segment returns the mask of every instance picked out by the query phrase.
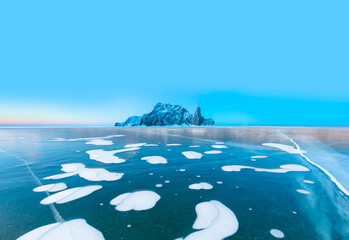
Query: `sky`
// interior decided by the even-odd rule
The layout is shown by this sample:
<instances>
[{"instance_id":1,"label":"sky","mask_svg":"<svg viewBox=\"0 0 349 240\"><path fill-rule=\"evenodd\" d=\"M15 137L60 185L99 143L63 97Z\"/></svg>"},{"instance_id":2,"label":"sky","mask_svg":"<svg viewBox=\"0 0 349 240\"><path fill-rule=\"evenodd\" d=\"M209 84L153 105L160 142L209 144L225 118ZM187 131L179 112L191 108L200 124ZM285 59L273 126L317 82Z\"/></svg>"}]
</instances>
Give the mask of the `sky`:
<instances>
[{"instance_id":1,"label":"sky","mask_svg":"<svg viewBox=\"0 0 349 240\"><path fill-rule=\"evenodd\" d=\"M348 1L295 0L289 1L271 0L229 1L180 0L174 1L77 1L0 1L0 125L112 125L117 121L123 121L129 116L150 112L157 101L181 105L192 112L200 105L204 117L213 117L218 126L263 126L267 125L290 126L349 126L349 60Z\"/></svg>"}]
</instances>

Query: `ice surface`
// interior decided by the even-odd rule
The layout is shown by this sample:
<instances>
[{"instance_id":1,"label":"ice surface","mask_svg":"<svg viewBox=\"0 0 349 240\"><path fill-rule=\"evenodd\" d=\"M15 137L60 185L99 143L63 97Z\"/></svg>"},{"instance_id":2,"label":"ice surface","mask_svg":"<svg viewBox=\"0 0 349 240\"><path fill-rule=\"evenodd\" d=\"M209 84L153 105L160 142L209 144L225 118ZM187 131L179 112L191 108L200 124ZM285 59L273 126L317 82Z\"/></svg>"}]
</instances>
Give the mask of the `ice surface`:
<instances>
[{"instance_id":1,"label":"ice surface","mask_svg":"<svg viewBox=\"0 0 349 240\"><path fill-rule=\"evenodd\" d=\"M61 170L66 173L54 175L52 176L46 177L43 179L59 179L72 176L74 175L78 175L83 178L90 181L115 181L121 179L124 174L122 173L109 172L109 171L103 168L86 168L84 164L78 163L71 163L69 164L61 164L62 168Z\"/></svg>"},{"instance_id":2,"label":"ice surface","mask_svg":"<svg viewBox=\"0 0 349 240\"><path fill-rule=\"evenodd\" d=\"M181 146L182 144L177 143L174 143L170 144L166 144L166 146Z\"/></svg>"},{"instance_id":3,"label":"ice surface","mask_svg":"<svg viewBox=\"0 0 349 240\"><path fill-rule=\"evenodd\" d=\"M115 153L113 154L124 152L133 151L141 149L138 147L129 147L127 148L121 149L110 151L113 152Z\"/></svg>"},{"instance_id":4,"label":"ice surface","mask_svg":"<svg viewBox=\"0 0 349 240\"><path fill-rule=\"evenodd\" d=\"M136 148L146 145L146 143L136 143L134 144L128 144L123 147L127 148Z\"/></svg>"},{"instance_id":5,"label":"ice surface","mask_svg":"<svg viewBox=\"0 0 349 240\"><path fill-rule=\"evenodd\" d=\"M57 180L55 179L60 179L76 175L79 173L75 172L69 172L71 173L66 173L58 174L50 176L43 178L46 180L53 179Z\"/></svg>"},{"instance_id":6,"label":"ice surface","mask_svg":"<svg viewBox=\"0 0 349 240\"><path fill-rule=\"evenodd\" d=\"M208 154L219 154L223 152L219 150L209 150L211 151L206 151L203 153Z\"/></svg>"},{"instance_id":7,"label":"ice surface","mask_svg":"<svg viewBox=\"0 0 349 240\"><path fill-rule=\"evenodd\" d=\"M201 229L209 227L216 217L217 217L218 213L217 209L214 204L213 204L210 202L203 202L199 204L197 204L195 209L197 214L197 218L192 227L194 228L192 229Z\"/></svg>"},{"instance_id":8,"label":"ice surface","mask_svg":"<svg viewBox=\"0 0 349 240\"><path fill-rule=\"evenodd\" d=\"M328 147L319 141L312 139L316 144L314 150L310 152L307 156L300 150L300 147L293 139L279 131L278 132L282 135L291 141L295 146L298 151L299 149L299 154L307 161L315 166L325 173L338 188L345 194L349 197L349 191L346 186L349 186L348 175L349 177L348 171L347 171L341 167L343 164L342 162L340 165L338 161L342 161L348 158L344 155L340 154L332 149ZM312 161L310 158L316 159L316 162Z\"/></svg>"},{"instance_id":9,"label":"ice surface","mask_svg":"<svg viewBox=\"0 0 349 240\"><path fill-rule=\"evenodd\" d=\"M271 229L270 232L270 234L276 238L284 238L284 233L281 231L277 229Z\"/></svg>"},{"instance_id":10,"label":"ice surface","mask_svg":"<svg viewBox=\"0 0 349 240\"><path fill-rule=\"evenodd\" d=\"M261 155L257 155L256 156L252 156L250 157L255 159L258 158L267 158L268 156Z\"/></svg>"},{"instance_id":11,"label":"ice surface","mask_svg":"<svg viewBox=\"0 0 349 240\"><path fill-rule=\"evenodd\" d=\"M158 201L159 201L161 197L156 193L152 191L135 191L137 192L130 193L126 193L122 194L111 200L110 204L116 206L115 209L119 211L125 211L134 210L138 211L150 209L154 207L157 202Z\"/></svg>"},{"instance_id":12,"label":"ice surface","mask_svg":"<svg viewBox=\"0 0 349 240\"><path fill-rule=\"evenodd\" d=\"M104 240L103 234L99 231L91 226L83 219L77 219L73 220L50 224L37 228L21 236L16 240Z\"/></svg>"},{"instance_id":13,"label":"ice surface","mask_svg":"<svg viewBox=\"0 0 349 240\"><path fill-rule=\"evenodd\" d=\"M197 218L193 226L194 229L203 229L195 232L187 236L184 240L221 240L234 234L237 232L239 225L238 221L234 213L228 208L218 201L213 201L207 202L203 202L198 204L195 209L197 214Z\"/></svg>"},{"instance_id":14,"label":"ice surface","mask_svg":"<svg viewBox=\"0 0 349 240\"><path fill-rule=\"evenodd\" d=\"M55 184L49 184L40 186L33 189L34 192L42 192L46 191L51 192L55 192L63 190L67 188L67 185L64 183L57 183Z\"/></svg>"},{"instance_id":15,"label":"ice surface","mask_svg":"<svg viewBox=\"0 0 349 240\"><path fill-rule=\"evenodd\" d=\"M98 145L113 145L113 144L112 140L97 139L93 139L90 141L85 143L85 144Z\"/></svg>"},{"instance_id":16,"label":"ice surface","mask_svg":"<svg viewBox=\"0 0 349 240\"><path fill-rule=\"evenodd\" d=\"M310 195L310 192L306 190L302 189L297 189L296 191L299 193L308 195L309 193Z\"/></svg>"},{"instance_id":17,"label":"ice surface","mask_svg":"<svg viewBox=\"0 0 349 240\"><path fill-rule=\"evenodd\" d=\"M115 152L116 151L107 151L100 149L96 150L90 150L85 152L90 155L90 159L98 161L104 163L122 163L127 161L116 156L114 156Z\"/></svg>"},{"instance_id":18,"label":"ice surface","mask_svg":"<svg viewBox=\"0 0 349 240\"><path fill-rule=\"evenodd\" d=\"M202 190L200 189L208 190L213 188L214 187L210 184L205 182L200 182L202 183L198 183L189 185L189 188L195 190Z\"/></svg>"},{"instance_id":19,"label":"ice surface","mask_svg":"<svg viewBox=\"0 0 349 240\"><path fill-rule=\"evenodd\" d=\"M121 163L125 162L125 159L122 159L114 155L114 154L124 152L139 150L141 148L134 147L136 148L130 148L132 147L128 148L127 148L110 151L106 151L102 149L99 149L86 151L87 155L88 153L90 157L90 159L98 161L104 163Z\"/></svg>"},{"instance_id":20,"label":"ice surface","mask_svg":"<svg viewBox=\"0 0 349 240\"><path fill-rule=\"evenodd\" d=\"M53 203L57 203L60 204L72 201L81 198L90 194L97 190L101 189L103 187L99 185L90 185L92 186L79 187L68 189L54 194L47 197L43 199L40 203L45 205Z\"/></svg>"},{"instance_id":21,"label":"ice surface","mask_svg":"<svg viewBox=\"0 0 349 240\"><path fill-rule=\"evenodd\" d=\"M125 135L107 135L109 136L98 137L94 137L78 138L69 139L61 138L55 138L51 141L88 141L96 139L107 139L117 137L121 137Z\"/></svg>"},{"instance_id":22,"label":"ice surface","mask_svg":"<svg viewBox=\"0 0 349 240\"><path fill-rule=\"evenodd\" d=\"M230 172L235 171L241 171L241 169L253 169L258 172L262 172L281 173L286 173L292 171L309 171L309 169L308 168L301 165L293 164L284 164L286 165L281 165L280 168L270 169L262 168L258 168L249 166L239 165L231 165L223 166L222 169L224 171Z\"/></svg>"},{"instance_id":23,"label":"ice surface","mask_svg":"<svg viewBox=\"0 0 349 240\"><path fill-rule=\"evenodd\" d=\"M264 143L261 145L266 146L280 149L281 150L285 151L289 153L294 154L306 153L306 151L304 150L298 149L293 146L283 144L275 143Z\"/></svg>"},{"instance_id":24,"label":"ice surface","mask_svg":"<svg viewBox=\"0 0 349 240\"><path fill-rule=\"evenodd\" d=\"M165 158L161 156L146 156L148 157L143 157L140 159L145 160L149 163L152 164L166 164L167 162L166 158Z\"/></svg>"},{"instance_id":25,"label":"ice surface","mask_svg":"<svg viewBox=\"0 0 349 240\"><path fill-rule=\"evenodd\" d=\"M203 155L200 153L193 151L185 151L181 153L187 158L190 159L201 159Z\"/></svg>"},{"instance_id":26,"label":"ice surface","mask_svg":"<svg viewBox=\"0 0 349 240\"><path fill-rule=\"evenodd\" d=\"M227 146L225 145L211 145L211 147L220 149L223 148L227 148Z\"/></svg>"}]
</instances>

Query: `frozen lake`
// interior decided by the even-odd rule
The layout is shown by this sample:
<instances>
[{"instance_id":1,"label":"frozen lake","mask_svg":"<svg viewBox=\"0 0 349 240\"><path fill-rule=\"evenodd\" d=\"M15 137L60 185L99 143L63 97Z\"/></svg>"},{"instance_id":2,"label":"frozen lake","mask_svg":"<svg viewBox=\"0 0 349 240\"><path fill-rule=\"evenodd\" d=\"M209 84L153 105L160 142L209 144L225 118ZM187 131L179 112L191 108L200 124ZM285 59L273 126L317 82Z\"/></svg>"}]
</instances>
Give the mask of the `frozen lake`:
<instances>
[{"instance_id":1,"label":"frozen lake","mask_svg":"<svg viewBox=\"0 0 349 240\"><path fill-rule=\"evenodd\" d=\"M235 239L247 240L252 239L349 239L349 128L231 128L208 127L202 128L0 128L0 239L52 239L56 236L62 236L66 239L123 239L127 240L158 239L198 239L202 240Z\"/></svg>"}]
</instances>

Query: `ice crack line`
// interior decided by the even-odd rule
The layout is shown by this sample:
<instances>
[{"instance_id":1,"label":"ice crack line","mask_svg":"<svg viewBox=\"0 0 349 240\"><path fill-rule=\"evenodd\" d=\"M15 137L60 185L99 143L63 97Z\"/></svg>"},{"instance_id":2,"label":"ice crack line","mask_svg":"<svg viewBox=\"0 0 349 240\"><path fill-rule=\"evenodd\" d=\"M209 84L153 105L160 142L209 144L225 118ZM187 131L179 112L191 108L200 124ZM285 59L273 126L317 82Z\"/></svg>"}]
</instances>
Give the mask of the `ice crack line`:
<instances>
[{"instance_id":1,"label":"ice crack line","mask_svg":"<svg viewBox=\"0 0 349 240\"><path fill-rule=\"evenodd\" d=\"M291 141L295 146L298 151L299 155L300 155L307 161L321 170L328 176L331 180L342 192L348 196L349 196L349 192L335 177L324 168L317 164L312 161L300 151L301 149L297 143L290 137L283 133L278 129L277 132L283 136Z\"/></svg>"},{"instance_id":2,"label":"ice crack line","mask_svg":"<svg viewBox=\"0 0 349 240\"><path fill-rule=\"evenodd\" d=\"M38 178L32 170L27 161L23 158L14 154L8 152L2 149L0 149L0 151L5 153L10 156L14 157L23 162L30 173L34 179L36 183L40 186L42 186L43 185L39 178ZM49 206L54 218L55 218L56 222L65 222L65 221L60 214L53 204L49 204ZM49 191L45 191L48 196L50 196L51 195L47 192Z\"/></svg>"}]
</instances>

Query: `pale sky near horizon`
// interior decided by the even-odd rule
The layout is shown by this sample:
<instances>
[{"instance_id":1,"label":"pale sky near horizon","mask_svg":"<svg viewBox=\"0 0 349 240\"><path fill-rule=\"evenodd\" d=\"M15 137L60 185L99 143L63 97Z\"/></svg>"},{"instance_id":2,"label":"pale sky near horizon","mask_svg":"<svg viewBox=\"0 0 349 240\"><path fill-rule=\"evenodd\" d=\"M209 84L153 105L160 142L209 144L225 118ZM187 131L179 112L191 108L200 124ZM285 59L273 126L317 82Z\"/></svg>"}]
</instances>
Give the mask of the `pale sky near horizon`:
<instances>
[{"instance_id":1,"label":"pale sky near horizon","mask_svg":"<svg viewBox=\"0 0 349 240\"><path fill-rule=\"evenodd\" d=\"M167 102L184 106L192 113L199 104L205 117L214 117L218 125L279 125L312 126L349 126L349 62L348 1L226 1L102 1L4 1L0 2L0 125L47 124L113 125L115 121L124 121L128 116L148 113L157 102Z\"/></svg>"}]
</instances>

